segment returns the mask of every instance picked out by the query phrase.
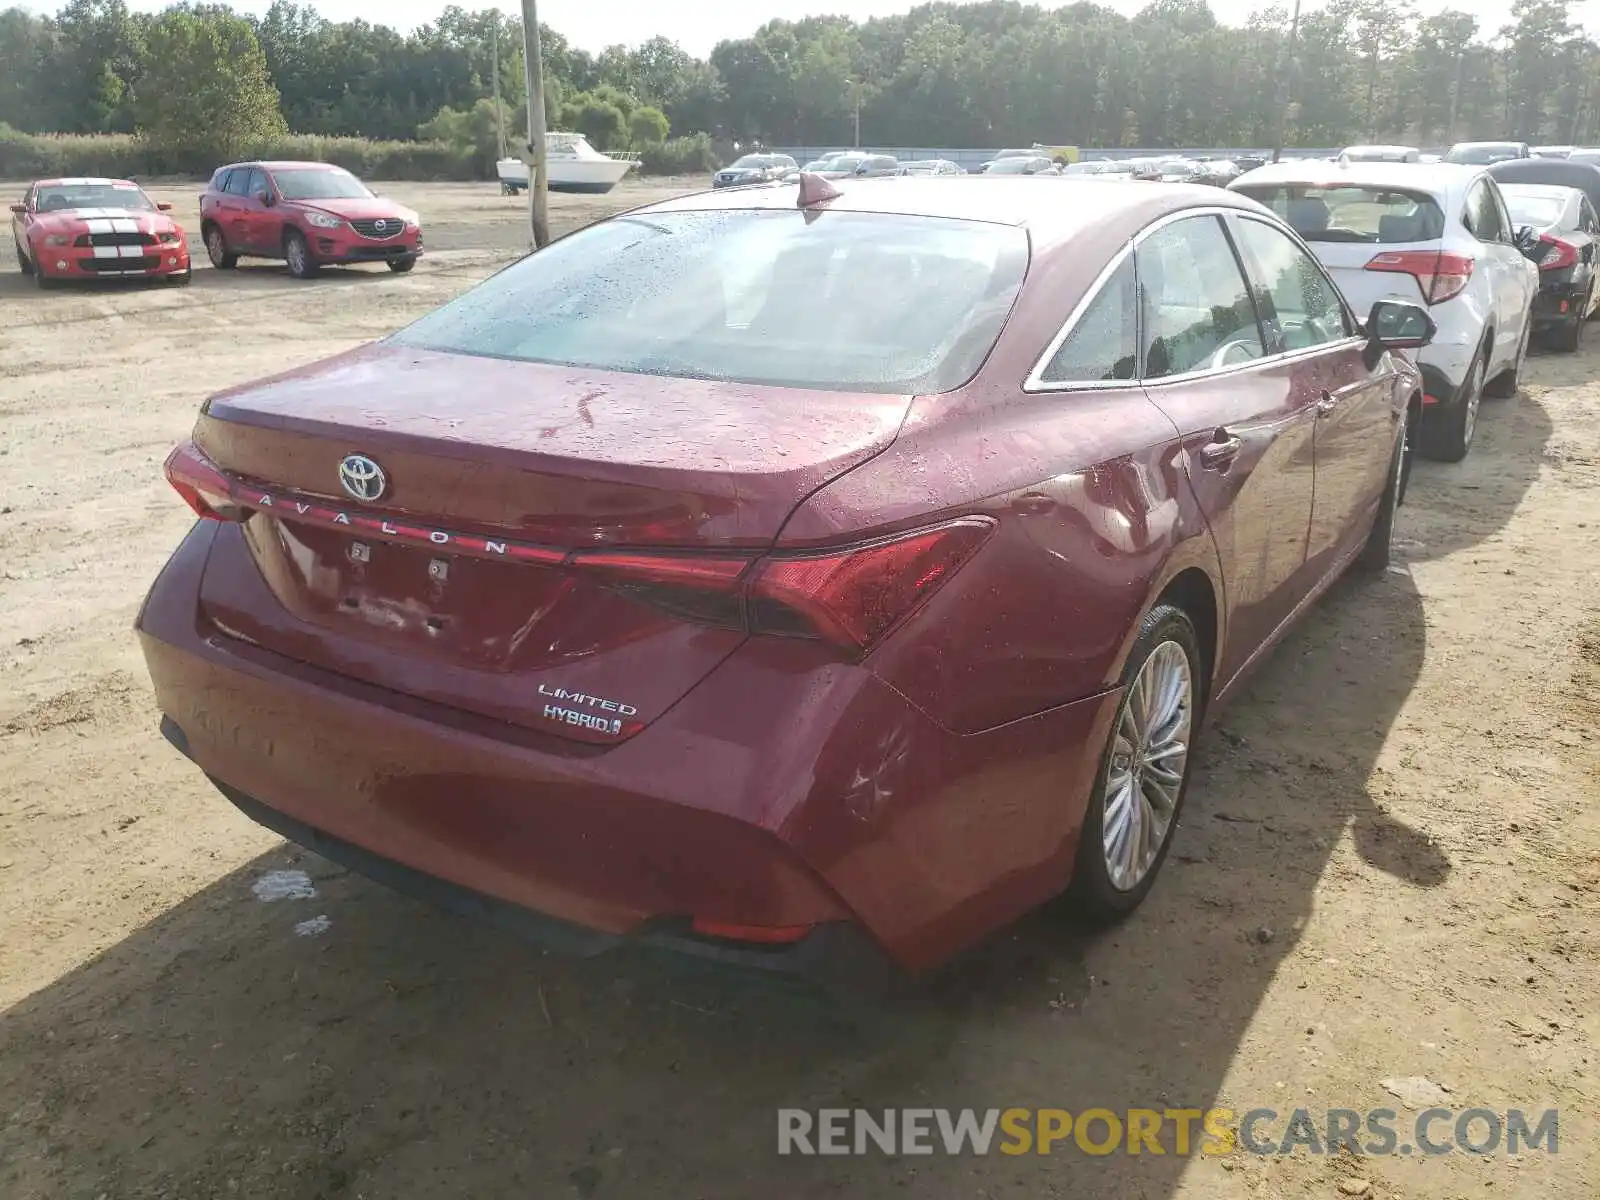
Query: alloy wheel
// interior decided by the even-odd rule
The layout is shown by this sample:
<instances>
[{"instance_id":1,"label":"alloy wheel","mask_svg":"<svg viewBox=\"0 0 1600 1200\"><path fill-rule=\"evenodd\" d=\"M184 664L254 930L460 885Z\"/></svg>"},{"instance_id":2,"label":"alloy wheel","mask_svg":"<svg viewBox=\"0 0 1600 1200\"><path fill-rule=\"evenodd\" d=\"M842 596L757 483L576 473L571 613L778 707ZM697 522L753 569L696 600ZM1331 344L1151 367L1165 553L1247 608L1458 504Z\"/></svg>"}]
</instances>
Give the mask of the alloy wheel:
<instances>
[{"instance_id":1,"label":"alloy wheel","mask_svg":"<svg viewBox=\"0 0 1600 1200\"><path fill-rule=\"evenodd\" d=\"M1483 359L1479 358L1475 362L1463 387L1464 393L1463 403L1465 407L1462 438L1464 444L1470 446L1474 436L1483 391Z\"/></svg>"},{"instance_id":2,"label":"alloy wheel","mask_svg":"<svg viewBox=\"0 0 1600 1200\"><path fill-rule=\"evenodd\" d=\"M1101 799L1104 860L1109 880L1118 891L1130 891L1139 885L1159 856L1175 814L1187 766L1195 696L1194 678L1188 655L1177 642L1169 640L1156 645L1129 688L1121 707Z\"/></svg>"},{"instance_id":3,"label":"alloy wheel","mask_svg":"<svg viewBox=\"0 0 1600 1200\"><path fill-rule=\"evenodd\" d=\"M221 267L226 257L226 247L221 230L214 227L206 233L205 242L208 254L214 266Z\"/></svg>"}]
</instances>

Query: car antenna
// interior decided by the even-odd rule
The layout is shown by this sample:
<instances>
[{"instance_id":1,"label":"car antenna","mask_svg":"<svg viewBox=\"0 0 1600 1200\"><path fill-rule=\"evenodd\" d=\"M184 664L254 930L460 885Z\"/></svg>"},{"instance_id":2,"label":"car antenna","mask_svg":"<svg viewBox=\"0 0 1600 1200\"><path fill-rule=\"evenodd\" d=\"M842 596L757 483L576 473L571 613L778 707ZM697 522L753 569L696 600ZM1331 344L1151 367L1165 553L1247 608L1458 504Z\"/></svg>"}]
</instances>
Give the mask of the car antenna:
<instances>
[{"instance_id":1,"label":"car antenna","mask_svg":"<svg viewBox=\"0 0 1600 1200\"><path fill-rule=\"evenodd\" d=\"M797 207L804 209L827 202L839 197L843 194L824 178L813 173L801 172L799 179L799 187Z\"/></svg>"}]
</instances>

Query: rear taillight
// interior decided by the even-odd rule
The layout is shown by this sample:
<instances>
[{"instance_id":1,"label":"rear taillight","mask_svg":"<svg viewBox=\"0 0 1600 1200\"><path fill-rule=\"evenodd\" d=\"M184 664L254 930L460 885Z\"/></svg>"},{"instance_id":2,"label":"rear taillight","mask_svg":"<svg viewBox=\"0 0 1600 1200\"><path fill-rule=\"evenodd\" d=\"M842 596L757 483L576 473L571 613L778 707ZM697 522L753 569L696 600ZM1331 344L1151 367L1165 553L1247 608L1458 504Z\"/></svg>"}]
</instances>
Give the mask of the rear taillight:
<instances>
[{"instance_id":1,"label":"rear taillight","mask_svg":"<svg viewBox=\"0 0 1600 1200\"><path fill-rule=\"evenodd\" d=\"M609 586L686 620L733 628L744 628L744 595L739 581L752 562L754 556L719 556L693 553L625 552L580 552L569 561L573 567L595 575Z\"/></svg>"},{"instance_id":2,"label":"rear taillight","mask_svg":"<svg viewBox=\"0 0 1600 1200\"><path fill-rule=\"evenodd\" d=\"M226 521L241 521L248 513L232 502L230 482L222 472L190 441L179 445L169 455L164 468L167 480L194 512L203 519Z\"/></svg>"},{"instance_id":3,"label":"rear taillight","mask_svg":"<svg viewBox=\"0 0 1600 1200\"><path fill-rule=\"evenodd\" d=\"M1466 286L1472 274L1474 263L1473 257L1456 252L1431 251L1394 251L1377 254L1366 265L1365 270L1409 274L1415 277L1424 300L1430 305L1445 301L1459 294Z\"/></svg>"},{"instance_id":4,"label":"rear taillight","mask_svg":"<svg viewBox=\"0 0 1600 1200\"><path fill-rule=\"evenodd\" d=\"M1547 234L1539 236L1539 244L1541 248L1540 256L1535 260L1540 271L1552 271L1565 269L1575 266L1578 260L1576 247L1561 239Z\"/></svg>"},{"instance_id":5,"label":"rear taillight","mask_svg":"<svg viewBox=\"0 0 1600 1200\"><path fill-rule=\"evenodd\" d=\"M975 552L994 527L992 520L969 518L914 533L847 549L802 556L773 556L762 563L750 585L749 623L753 633L819 635L842 646L863 651L922 604L941 585Z\"/></svg>"},{"instance_id":6,"label":"rear taillight","mask_svg":"<svg viewBox=\"0 0 1600 1200\"><path fill-rule=\"evenodd\" d=\"M888 631L906 619L973 555L995 526L989 517L970 517L868 543L825 551L752 557L646 552L580 552L569 561L572 568L596 575L611 586L686 619L768 635L823 638L854 654L864 653Z\"/></svg>"}]
</instances>

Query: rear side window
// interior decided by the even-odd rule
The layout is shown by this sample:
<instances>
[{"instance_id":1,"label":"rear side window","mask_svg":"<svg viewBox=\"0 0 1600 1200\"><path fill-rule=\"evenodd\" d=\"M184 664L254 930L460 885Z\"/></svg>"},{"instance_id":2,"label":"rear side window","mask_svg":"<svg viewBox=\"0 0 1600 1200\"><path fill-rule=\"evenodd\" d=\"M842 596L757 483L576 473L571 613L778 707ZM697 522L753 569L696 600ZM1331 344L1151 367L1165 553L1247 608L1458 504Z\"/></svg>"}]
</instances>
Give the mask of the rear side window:
<instances>
[{"instance_id":1,"label":"rear side window","mask_svg":"<svg viewBox=\"0 0 1600 1200\"><path fill-rule=\"evenodd\" d=\"M1137 371L1137 308L1133 259L1131 255L1124 258L1121 264L1105 282L1040 375L1041 382L1048 384L1135 379Z\"/></svg>"},{"instance_id":2,"label":"rear side window","mask_svg":"<svg viewBox=\"0 0 1600 1200\"><path fill-rule=\"evenodd\" d=\"M219 192L226 192L229 179L232 174L232 169L222 169L217 172L213 178L212 183L212 190Z\"/></svg>"},{"instance_id":3,"label":"rear side window","mask_svg":"<svg viewBox=\"0 0 1600 1200\"><path fill-rule=\"evenodd\" d=\"M250 179L255 172L247 168L235 168L231 173L226 183L225 189L228 194L241 196L248 195Z\"/></svg>"},{"instance_id":4,"label":"rear side window","mask_svg":"<svg viewBox=\"0 0 1600 1200\"><path fill-rule=\"evenodd\" d=\"M905 394L949 391L970 379L992 349L1021 285L1028 262L1027 234L1019 227L929 217L776 209L636 214L593 225L532 254L393 336L398 344L452 352L646 374L817 389Z\"/></svg>"},{"instance_id":5,"label":"rear side window","mask_svg":"<svg viewBox=\"0 0 1600 1200\"><path fill-rule=\"evenodd\" d=\"M1144 338L1144 378L1152 379L1194 371L1219 369L1260 358L1264 351L1255 307L1233 250L1217 217L1209 215L1184 219L1158 229L1139 245L1136 252Z\"/></svg>"},{"instance_id":6,"label":"rear side window","mask_svg":"<svg viewBox=\"0 0 1600 1200\"><path fill-rule=\"evenodd\" d=\"M1307 241L1397 244L1437 240L1444 235L1444 213L1435 200L1424 192L1354 186L1321 186L1306 184L1283 184L1275 185L1253 185L1235 189L1266 205Z\"/></svg>"}]
</instances>

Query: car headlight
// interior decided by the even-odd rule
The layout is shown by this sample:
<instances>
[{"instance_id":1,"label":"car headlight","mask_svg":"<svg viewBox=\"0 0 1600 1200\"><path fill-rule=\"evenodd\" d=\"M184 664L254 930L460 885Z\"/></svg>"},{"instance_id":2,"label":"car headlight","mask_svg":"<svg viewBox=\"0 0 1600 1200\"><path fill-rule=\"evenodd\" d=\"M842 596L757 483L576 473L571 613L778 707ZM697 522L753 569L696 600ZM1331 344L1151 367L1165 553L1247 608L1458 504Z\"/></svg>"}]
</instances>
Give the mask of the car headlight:
<instances>
[{"instance_id":1,"label":"car headlight","mask_svg":"<svg viewBox=\"0 0 1600 1200\"><path fill-rule=\"evenodd\" d=\"M338 228L344 223L342 218L337 217L327 214L315 212L310 212L305 215L308 223L317 228L332 229Z\"/></svg>"},{"instance_id":2,"label":"car headlight","mask_svg":"<svg viewBox=\"0 0 1600 1200\"><path fill-rule=\"evenodd\" d=\"M69 245L71 240L69 236L60 234L50 234L45 239L45 244L49 246L64 246Z\"/></svg>"},{"instance_id":3,"label":"car headlight","mask_svg":"<svg viewBox=\"0 0 1600 1200\"><path fill-rule=\"evenodd\" d=\"M163 244L170 245L177 244L181 241L181 237L179 233L175 231L167 231L159 234L159 241Z\"/></svg>"}]
</instances>

